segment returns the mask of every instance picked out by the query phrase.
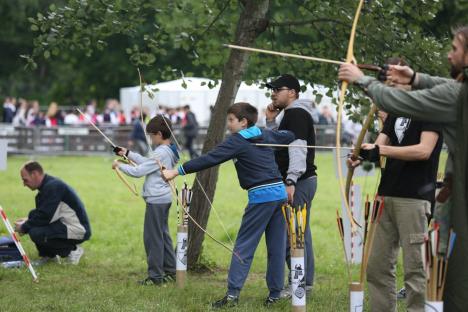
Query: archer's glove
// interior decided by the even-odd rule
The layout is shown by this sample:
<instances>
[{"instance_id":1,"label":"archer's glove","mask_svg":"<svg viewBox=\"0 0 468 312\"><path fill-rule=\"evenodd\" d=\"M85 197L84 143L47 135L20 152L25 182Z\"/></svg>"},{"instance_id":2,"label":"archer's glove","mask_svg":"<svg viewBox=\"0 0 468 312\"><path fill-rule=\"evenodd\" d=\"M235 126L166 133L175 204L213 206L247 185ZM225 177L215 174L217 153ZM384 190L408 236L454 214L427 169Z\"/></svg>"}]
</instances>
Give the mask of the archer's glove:
<instances>
[{"instance_id":1,"label":"archer's glove","mask_svg":"<svg viewBox=\"0 0 468 312\"><path fill-rule=\"evenodd\" d=\"M359 155L359 157L366 161L375 162L379 161L380 157L379 145L374 145L376 146L372 149L367 149L369 150L363 149L361 149Z\"/></svg>"},{"instance_id":2,"label":"archer's glove","mask_svg":"<svg viewBox=\"0 0 468 312\"><path fill-rule=\"evenodd\" d=\"M116 147L113 147L113 152L116 154L114 155L121 156L119 153L125 149L123 148L118 146L114 146ZM127 148L125 155L126 156L128 156L129 151Z\"/></svg>"},{"instance_id":3,"label":"archer's glove","mask_svg":"<svg viewBox=\"0 0 468 312\"><path fill-rule=\"evenodd\" d=\"M383 65L381 70L379 71L377 75L377 79L382 82L385 82L387 79L387 72L389 68L390 67L386 64L384 65Z\"/></svg>"}]
</instances>

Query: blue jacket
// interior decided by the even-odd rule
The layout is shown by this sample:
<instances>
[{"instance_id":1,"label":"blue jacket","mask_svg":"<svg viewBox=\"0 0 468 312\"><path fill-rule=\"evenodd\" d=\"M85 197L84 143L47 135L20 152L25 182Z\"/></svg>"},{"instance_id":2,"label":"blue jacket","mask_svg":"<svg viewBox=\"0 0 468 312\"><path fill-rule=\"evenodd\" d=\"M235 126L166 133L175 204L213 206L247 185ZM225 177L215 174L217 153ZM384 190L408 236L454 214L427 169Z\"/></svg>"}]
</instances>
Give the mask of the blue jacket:
<instances>
[{"instance_id":1,"label":"blue jacket","mask_svg":"<svg viewBox=\"0 0 468 312\"><path fill-rule=\"evenodd\" d=\"M272 147L263 147L254 145L254 143L279 144L288 144L295 139L294 134L289 131L272 131L266 129L262 130L255 126L231 135L225 140L208 153L185 163L178 168L179 174L183 175L186 174L200 171L222 163L233 158L238 178L241 188L249 190L253 188L257 190L262 186L276 186L280 187L281 196L283 196L283 187L282 178L275 161L274 153ZM250 202L252 202L252 198L249 193Z\"/></svg>"},{"instance_id":2,"label":"blue jacket","mask_svg":"<svg viewBox=\"0 0 468 312\"><path fill-rule=\"evenodd\" d=\"M59 238L81 240L88 240L91 235L91 229L84 205L73 189L59 179L48 175L45 175L35 199L36 204L36 208L30 211L27 221L21 227L27 234L31 228L38 227L43 227L57 221L63 223L63 233L57 233L55 238Z\"/></svg>"}]
</instances>

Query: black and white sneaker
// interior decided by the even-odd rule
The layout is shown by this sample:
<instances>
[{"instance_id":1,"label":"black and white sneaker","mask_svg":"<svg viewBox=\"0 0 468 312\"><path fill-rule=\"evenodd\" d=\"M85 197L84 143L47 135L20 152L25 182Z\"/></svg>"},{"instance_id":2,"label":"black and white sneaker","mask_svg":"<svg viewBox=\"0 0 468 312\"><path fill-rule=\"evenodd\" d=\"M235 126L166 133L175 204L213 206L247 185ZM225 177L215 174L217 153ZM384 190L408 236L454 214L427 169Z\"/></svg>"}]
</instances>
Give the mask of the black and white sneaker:
<instances>
[{"instance_id":1,"label":"black and white sneaker","mask_svg":"<svg viewBox=\"0 0 468 312\"><path fill-rule=\"evenodd\" d=\"M280 300L280 298L272 297L270 296L266 298L264 302L264 306L268 307L273 305L279 302Z\"/></svg>"},{"instance_id":2,"label":"black and white sneaker","mask_svg":"<svg viewBox=\"0 0 468 312\"><path fill-rule=\"evenodd\" d=\"M400 289L397 293L397 298L398 300L402 300L406 299L406 288L404 287Z\"/></svg>"},{"instance_id":3,"label":"black and white sneaker","mask_svg":"<svg viewBox=\"0 0 468 312\"><path fill-rule=\"evenodd\" d=\"M238 304L238 296L228 295L227 295L221 299L216 301L211 304L212 308L217 309L234 307L235 306Z\"/></svg>"}]
</instances>

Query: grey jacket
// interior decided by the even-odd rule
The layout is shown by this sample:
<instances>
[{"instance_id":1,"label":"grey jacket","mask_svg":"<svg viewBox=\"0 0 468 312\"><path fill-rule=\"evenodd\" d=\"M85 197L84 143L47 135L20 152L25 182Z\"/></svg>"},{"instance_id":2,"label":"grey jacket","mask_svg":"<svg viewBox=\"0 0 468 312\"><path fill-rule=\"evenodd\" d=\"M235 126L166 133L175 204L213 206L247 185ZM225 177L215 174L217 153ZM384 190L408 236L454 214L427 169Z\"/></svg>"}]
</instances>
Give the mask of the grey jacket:
<instances>
[{"instance_id":1,"label":"grey jacket","mask_svg":"<svg viewBox=\"0 0 468 312\"><path fill-rule=\"evenodd\" d=\"M299 178L305 172L307 168L307 162L306 164L308 148L300 147L288 147L289 159L289 164L287 174L287 179L292 179L295 183ZM311 116L315 123L317 118L314 108L313 101L306 99L297 99L287 107L286 106L285 111L294 108L302 108L311 115ZM279 125L276 121L266 121L266 127L273 130L277 129ZM297 139L289 144L294 145L307 146L307 140Z\"/></svg>"},{"instance_id":2,"label":"grey jacket","mask_svg":"<svg viewBox=\"0 0 468 312\"><path fill-rule=\"evenodd\" d=\"M144 176L146 176L142 192L142 196L147 203L156 204L167 203L171 203L172 199L170 185L162 179L159 166L156 160L159 160L163 166L169 169L172 169L178 161L178 156L170 146L166 145L159 145L154 150L151 157L145 157L133 152L129 152L128 158L136 163L136 167L125 164L120 164L119 169L127 175L138 178Z\"/></svg>"}]
</instances>

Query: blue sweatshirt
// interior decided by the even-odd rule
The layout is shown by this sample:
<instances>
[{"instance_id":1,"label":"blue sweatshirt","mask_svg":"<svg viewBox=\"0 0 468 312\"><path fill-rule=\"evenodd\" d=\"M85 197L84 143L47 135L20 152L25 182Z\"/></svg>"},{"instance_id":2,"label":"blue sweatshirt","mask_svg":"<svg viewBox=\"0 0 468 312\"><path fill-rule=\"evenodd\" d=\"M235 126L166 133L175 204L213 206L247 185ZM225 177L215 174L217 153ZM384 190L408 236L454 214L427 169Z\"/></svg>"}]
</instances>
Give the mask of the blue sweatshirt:
<instances>
[{"instance_id":1,"label":"blue sweatshirt","mask_svg":"<svg viewBox=\"0 0 468 312\"><path fill-rule=\"evenodd\" d=\"M263 147L254 145L254 143L279 144L288 144L295 139L294 134L289 131L280 131L262 130L255 126L249 128L233 134L206 154L180 165L178 169L180 175L196 172L209 168L222 163L233 158L240 186L244 189L249 190L249 203L259 203L278 200L286 198L285 188L280 173L276 164L273 149L269 147Z\"/></svg>"}]
</instances>

